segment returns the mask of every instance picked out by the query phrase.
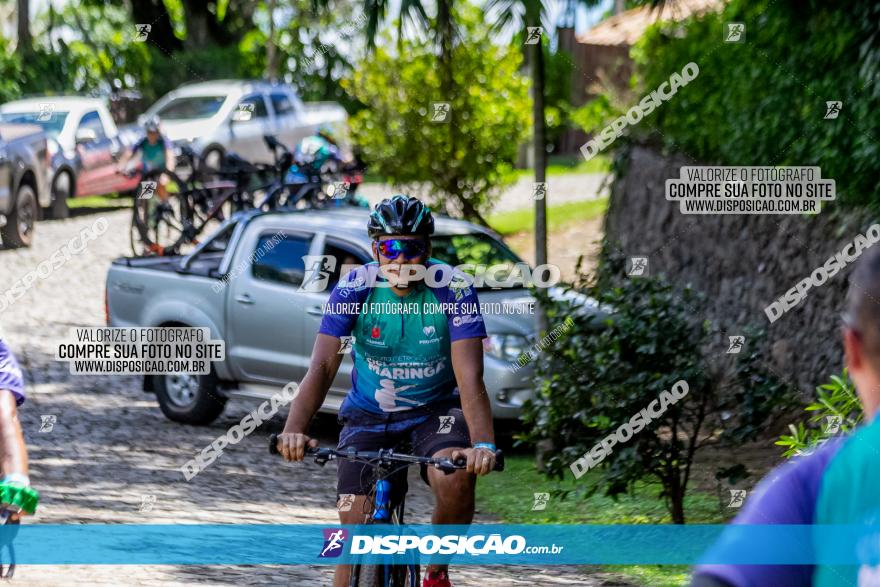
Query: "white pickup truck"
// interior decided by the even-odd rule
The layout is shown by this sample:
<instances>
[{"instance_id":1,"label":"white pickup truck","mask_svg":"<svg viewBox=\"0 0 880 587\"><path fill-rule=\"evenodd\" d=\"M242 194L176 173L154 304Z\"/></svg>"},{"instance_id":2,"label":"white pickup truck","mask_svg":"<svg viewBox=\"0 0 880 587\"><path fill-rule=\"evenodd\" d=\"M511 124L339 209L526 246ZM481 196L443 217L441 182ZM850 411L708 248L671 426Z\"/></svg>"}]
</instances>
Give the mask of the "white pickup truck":
<instances>
[{"instance_id":1,"label":"white pickup truck","mask_svg":"<svg viewBox=\"0 0 880 587\"><path fill-rule=\"evenodd\" d=\"M305 137L314 134L319 127L327 126L344 139L347 132L347 114L341 106L332 102L303 103L290 85L257 81L219 80L184 85L161 98L139 118L140 123L154 116L159 116L164 135L178 145L185 144L198 153L209 167L218 168L224 154L231 151L252 162L272 163L273 155L263 140L263 135L273 135L290 148Z\"/></svg>"}]
</instances>

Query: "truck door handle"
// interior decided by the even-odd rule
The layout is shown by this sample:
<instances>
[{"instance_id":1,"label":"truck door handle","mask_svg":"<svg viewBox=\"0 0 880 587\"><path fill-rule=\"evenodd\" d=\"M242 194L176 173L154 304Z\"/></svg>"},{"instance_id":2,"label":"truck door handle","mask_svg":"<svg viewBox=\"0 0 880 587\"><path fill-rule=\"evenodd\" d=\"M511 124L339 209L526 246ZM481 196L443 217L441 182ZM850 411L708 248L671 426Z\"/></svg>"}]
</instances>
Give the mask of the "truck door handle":
<instances>
[{"instance_id":1,"label":"truck door handle","mask_svg":"<svg viewBox=\"0 0 880 587\"><path fill-rule=\"evenodd\" d=\"M314 306L307 309L307 314L315 316L321 316L323 315L323 311L321 307L322 306Z\"/></svg>"},{"instance_id":2,"label":"truck door handle","mask_svg":"<svg viewBox=\"0 0 880 587\"><path fill-rule=\"evenodd\" d=\"M235 300L236 301L243 304L251 305L255 303L254 301L249 294L243 294L236 297Z\"/></svg>"}]
</instances>

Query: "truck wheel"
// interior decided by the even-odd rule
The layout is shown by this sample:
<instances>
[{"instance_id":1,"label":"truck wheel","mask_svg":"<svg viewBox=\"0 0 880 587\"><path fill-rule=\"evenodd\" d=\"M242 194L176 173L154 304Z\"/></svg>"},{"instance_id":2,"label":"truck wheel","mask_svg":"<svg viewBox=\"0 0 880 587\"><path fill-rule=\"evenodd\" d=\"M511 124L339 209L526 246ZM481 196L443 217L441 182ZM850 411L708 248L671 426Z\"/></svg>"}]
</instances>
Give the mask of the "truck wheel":
<instances>
[{"instance_id":1,"label":"truck wheel","mask_svg":"<svg viewBox=\"0 0 880 587\"><path fill-rule=\"evenodd\" d=\"M63 172L58 175L53 182L51 194L52 200L50 206L44 210L46 219L64 219L69 217L69 212L68 201L72 193L72 187L73 183L70 174Z\"/></svg>"},{"instance_id":2,"label":"truck wheel","mask_svg":"<svg viewBox=\"0 0 880 587\"><path fill-rule=\"evenodd\" d=\"M165 416L173 421L196 425L207 425L214 421L222 412L227 400L216 392L219 380L212 371L209 375L195 375L186 373L157 375L153 376L155 390L160 407Z\"/></svg>"},{"instance_id":3,"label":"truck wheel","mask_svg":"<svg viewBox=\"0 0 880 587\"><path fill-rule=\"evenodd\" d=\"M32 242L35 223L37 219L39 209L35 193L30 185L24 184L19 187L12 209L8 215L6 225L0 229L0 237L5 248L29 247Z\"/></svg>"}]
</instances>

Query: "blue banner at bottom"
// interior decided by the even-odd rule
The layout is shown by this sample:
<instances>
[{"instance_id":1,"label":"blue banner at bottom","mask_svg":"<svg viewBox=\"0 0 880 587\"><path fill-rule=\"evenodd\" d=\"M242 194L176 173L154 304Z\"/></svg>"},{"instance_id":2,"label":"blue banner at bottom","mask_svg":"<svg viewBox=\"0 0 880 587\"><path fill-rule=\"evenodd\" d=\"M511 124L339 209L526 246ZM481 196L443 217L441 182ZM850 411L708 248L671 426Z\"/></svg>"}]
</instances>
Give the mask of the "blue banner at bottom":
<instances>
[{"instance_id":1,"label":"blue banner at bottom","mask_svg":"<svg viewBox=\"0 0 880 587\"><path fill-rule=\"evenodd\" d=\"M18 564L246 565L270 564L419 563L530 565L657 564L859 564L880 562L880 527L876 526L568 525L482 525L460 526L415 525L396 526L382 525L351 526L306 525L31 525L0 527L0 546L13 542ZM1 547L0 560L6 560L8 551Z\"/></svg>"}]
</instances>

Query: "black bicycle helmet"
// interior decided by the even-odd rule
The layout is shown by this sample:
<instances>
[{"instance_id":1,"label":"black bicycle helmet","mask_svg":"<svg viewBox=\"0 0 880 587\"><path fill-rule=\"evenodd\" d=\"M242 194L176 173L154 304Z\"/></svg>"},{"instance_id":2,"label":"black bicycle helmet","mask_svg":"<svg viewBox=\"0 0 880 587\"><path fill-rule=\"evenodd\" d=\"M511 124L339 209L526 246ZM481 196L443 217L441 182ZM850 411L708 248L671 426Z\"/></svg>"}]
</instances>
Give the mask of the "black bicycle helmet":
<instances>
[{"instance_id":1,"label":"black bicycle helmet","mask_svg":"<svg viewBox=\"0 0 880 587\"><path fill-rule=\"evenodd\" d=\"M401 195L396 195L390 198L386 198L376 205L370 215L367 228L370 238L375 239L382 235L414 235L431 236L434 231L434 220L429 208L422 203L418 198Z\"/></svg>"}]
</instances>

